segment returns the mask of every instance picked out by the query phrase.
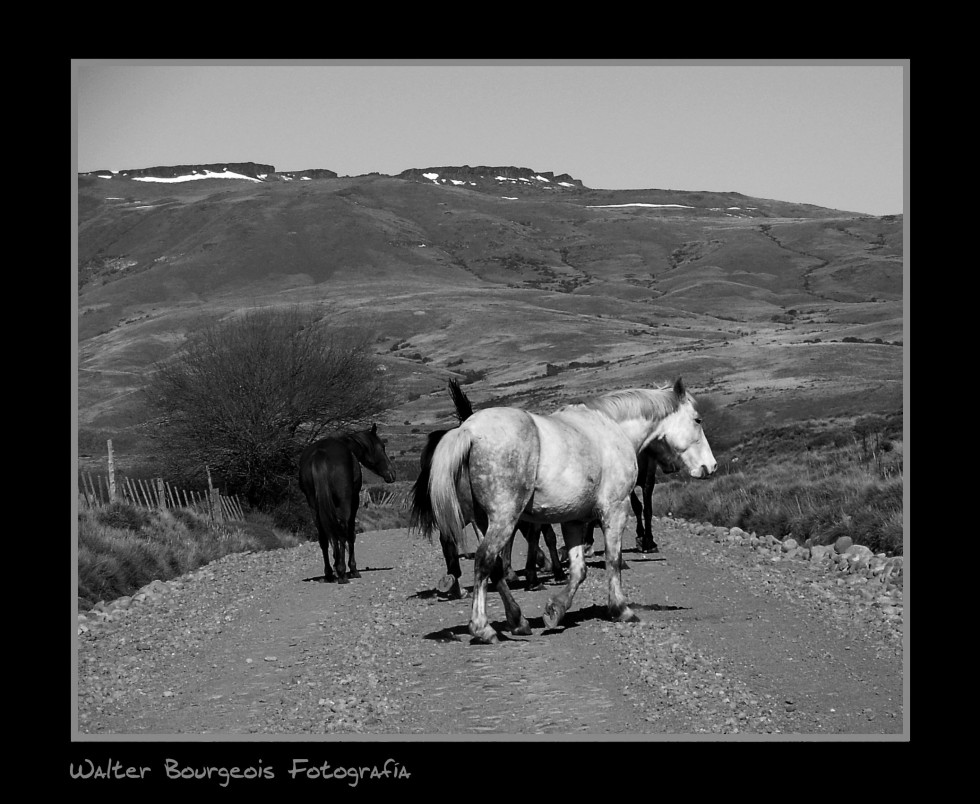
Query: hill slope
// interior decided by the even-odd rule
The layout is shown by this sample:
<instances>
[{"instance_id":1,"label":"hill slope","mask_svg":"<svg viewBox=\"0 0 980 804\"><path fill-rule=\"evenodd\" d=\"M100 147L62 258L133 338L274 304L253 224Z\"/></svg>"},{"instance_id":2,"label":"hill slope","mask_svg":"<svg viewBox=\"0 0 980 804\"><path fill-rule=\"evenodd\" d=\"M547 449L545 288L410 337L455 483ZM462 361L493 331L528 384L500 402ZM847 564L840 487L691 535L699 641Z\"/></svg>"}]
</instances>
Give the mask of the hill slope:
<instances>
[{"instance_id":1,"label":"hill slope","mask_svg":"<svg viewBox=\"0 0 980 804\"><path fill-rule=\"evenodd\" d=\"M329 320L368 326L403 402L384 422L408 452L417 452L418 432L452 419L445 381L453 376L474 380L466 389L478 406L495 401L549 409L585 393L683 378L739 429L787 419L895 410L902 405L903 341L903 217L874 217L729 193L658 190L591 190L572 177L522 168L445 167L410 169L396 176L340 177L328 169L279 174L270 165L226 164L83 174L78 178L78 343L79 423L88 430L118 433L138 420L137 391L151 362L167 358L201 318L227 315L243 308L302 303L318 305Z\"/></svg>"}]
</instances>

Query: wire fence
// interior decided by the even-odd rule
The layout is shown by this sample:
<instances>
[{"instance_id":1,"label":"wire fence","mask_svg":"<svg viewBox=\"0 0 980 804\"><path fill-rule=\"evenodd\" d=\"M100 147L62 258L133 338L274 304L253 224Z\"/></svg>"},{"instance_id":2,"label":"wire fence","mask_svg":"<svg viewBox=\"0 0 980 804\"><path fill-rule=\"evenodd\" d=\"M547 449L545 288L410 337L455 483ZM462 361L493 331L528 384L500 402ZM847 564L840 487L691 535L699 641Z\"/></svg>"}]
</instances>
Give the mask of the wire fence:
<instances>
[{"instance_id":1,"label":"wire fence","mask_svg":"<svg viewBox=\"0 0 980 804\"><path fill-rule=\"evenodd\" d=\"M212 485L208 471L208 489L201 491L181 489L161 478L145 479L130 477L116 470L111 439L107 442L108 458L108 470L105 474L85 472L78 475L78 491L80 504L87 508L107 507L114 502L122 502L146 509L183 509L190 510L216 521L243 521L245 517L243 504L237 495L224 495ZM405 509L411 507L411 489L389 489L378 486L369 486L361 489L359 506L365 508L377 507Z\"/></svg>"},{"instance_id":2,"label":"wire fence","mask_svg":"<svg viewBox=\"0 0 980 804\"><path fill-rule=\"evenodd\" d=\"M360 497L360 507L364 508L375 507L406 509L410 507L412 492L408 490L389 490L378 487L366 487L361 490Z\"/></svg>"},{"instance_id":3,"label":"wire fence","mask_svg":"<svg viewBox=\"0 0 980 804\"><path fill-rule=\"evenodd\" d=\"M237 495L223 495L213 485L208 471L208 489L203 491L181 489L161 478L149 480L134 478L116 472L111 440L107 441L108 454L108 470L106 474L96 473L78 473L78 492L80 504L87 508L106 507L115 502L122 502L146 509L184 509L193 511L214 521L243 521L245 517L243 505Z\"/></svg>"}]
</instances>

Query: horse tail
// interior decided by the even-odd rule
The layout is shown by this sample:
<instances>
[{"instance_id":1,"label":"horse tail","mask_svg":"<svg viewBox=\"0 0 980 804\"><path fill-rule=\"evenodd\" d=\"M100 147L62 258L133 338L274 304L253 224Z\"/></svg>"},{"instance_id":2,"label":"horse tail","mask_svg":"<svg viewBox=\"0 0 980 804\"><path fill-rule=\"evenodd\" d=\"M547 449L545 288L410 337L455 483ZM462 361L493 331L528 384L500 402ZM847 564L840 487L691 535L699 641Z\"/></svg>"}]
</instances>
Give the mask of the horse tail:
<instances>
[{"instance_id":1,"label":"horse tail","mask_svg":"<svg viewBox=\"0 0 980 804\"><path fill-rule=\"evenodd\" d=\"M465 539L463 530L466 525L458 496L457 487L464 472L468 472L467 466L472 443L472 436L468 428L457 428L446 433L435 450L431 462L429 482L429 494L435 523L443 534L450 534L460 553L465 552Z\"/></svg>"},{"instance_id":2,"label":"horse tail","mask_svg":"<svg viewBox=\"0 0 980 804\"><path fill-rule=\"evenodd\" d=\"M422 534L431 543L433 531L436 527L431 498L429 492L429 483L432 457L436 447L447 431L441 430L430 433L420 459L420 471L411 491L411 506L409 532L416 531Z\"/></svg>"},{"instance_id":3,"label":"horse tail","mask_svg":"<svg viewBox=\"0 0 980 804\"><path fill-rule=\"evenodd\" d=\"M473 415L473 408L471 402L461 388L456 379L451 379L449 383L451 396L455 406L457 417L461 423Z\"/></svg>"},{"instance_id":4,"label":"horse tail","mask_svg":"<svg viewBox=\"0 0 980 804\"><path fill-rule=\"evenodd\" d=\"M315 508L317 517L324 531L328 533L346 534L348 525L336 507L331 493L326 475L326 468L315 462L311 467L312 481L312 486L316 504Z\"/></svg>"}]
</instances>

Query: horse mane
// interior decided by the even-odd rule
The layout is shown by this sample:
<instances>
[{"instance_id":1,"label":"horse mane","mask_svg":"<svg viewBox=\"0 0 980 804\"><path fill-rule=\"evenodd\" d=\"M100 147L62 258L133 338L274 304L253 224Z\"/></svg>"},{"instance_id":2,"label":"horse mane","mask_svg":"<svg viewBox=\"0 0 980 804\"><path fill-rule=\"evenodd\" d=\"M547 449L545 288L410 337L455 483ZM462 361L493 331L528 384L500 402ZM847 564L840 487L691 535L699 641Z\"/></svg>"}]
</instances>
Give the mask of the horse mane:
<instances>
[{"instance_id":1,"label":"horse mane","mask_svg":"<svg viewBox=\"0 0 980 804\"><path fill-rule=\"evenodd\" d=\"M338 439L344 442L350 447L355 444L360 447L365 451L369 451L372 445L370 439L371 427L360 431L350 432L339 435Z\"/></svg>"},{"instance_id":2,"label":"horse mane","mask_svg":"<svg viewBox=\"0 0 980 804\"><path fill-rule=\"evenodd\" d=\"M601 412L619 421L629 418L662 419L679 409L680 400L672 386L668 385L654 389L628 389L609 392L585 401L583 405L589 409Z\"/></svg>"}]
</instances>

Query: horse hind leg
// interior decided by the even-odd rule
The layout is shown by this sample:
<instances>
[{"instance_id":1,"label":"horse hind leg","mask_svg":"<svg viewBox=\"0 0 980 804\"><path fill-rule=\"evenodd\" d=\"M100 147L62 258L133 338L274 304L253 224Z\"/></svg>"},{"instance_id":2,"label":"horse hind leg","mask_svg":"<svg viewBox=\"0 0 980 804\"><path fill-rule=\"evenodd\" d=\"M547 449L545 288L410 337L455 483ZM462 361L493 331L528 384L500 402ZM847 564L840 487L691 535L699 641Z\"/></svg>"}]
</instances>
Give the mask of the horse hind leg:
<instances>
[{"instance_id":1,"label":"horse hind leg","mask_svg":"<svg viewBox=\"0 0 980 804\"><path fill-rule=\"evenodd\" d=\"M493 581L504 603L508 624L514 634L530 634L530 629L505 580L503 564L498 560L501 551L514 532L514 526L510 524L502 525L498 522L490 524L483 539L476 552L474 562L473 602L469 630L475 642L487 644L497 642L499 636L489 623L486 612L486 593L488 581Z\"/></svg>"},{"instance_id":2,"label":"horse hind leg","mask_svg":"<svg viewBox=\"0 0 980 804\"><path fill-rule=\"evenodd\" d=\"M347 549L347 563L349 571L349 577L358 579L362 577L357 567L355 556L356 522L357 505L358 501L356 496L347 520L347 531L346 535Z\"/></svg>"},{"instance_id":3,"label":"horse hind leg","mask_svg":"<svg viewBox=\"0 0 980 804\"><path fill-rule=\"evenodd\" d=\"M508 626L513 635L528 635L532 633L528 622L522 613L508 585L500 562L496 562L490 580L494 585L501 597L504 607Z\"/></svg>"},{"instance_id":4,"label":"horse hind leg","mask_svg":"<svg viewBox=\"0 0 980 804\"><path fill-rule=\"evenodd\" d=\"M458 549L455 542L451 537L440 532L440 541L447 569L447 573L438 582L436 588L437 594L448 599L459 599L463 596L459 582L461 571Z\"/></svg>"},{"instance_id":5,"label":"horse hind leg","mask_svg":"<svg viewBox=\"0 0 980 804\"><path fill-rule=\"evenodd\" d=\"M338 583L343 584L349 583L349 579L346 568L344 559L346 534L334 532L331 536L331 543L333 558L333 565L336 578Z\"/></svg>"},{"instance_id":6,"label":"horse hind leg","mask_svg":"<svg viewBox=\"0 0 980 804\"><path fill-rule=\"evenodd\" d=\"M323 557L324 573L322 580L325 583L333 583L337 580L334 571L330 563L331 544L329 536L325 533L321 533L319 537L319 541Z\"/></svg>"},{"instance_id":7,"label":"horse hind leg","mask_svg":"<svg viewBox=\"0 0 980 804\"><path fill-rule=\"evenodd\" d=\"M323 558L324 574L321 580L325 583L333 583L335 580L334 572L330 564L330 546L331 542L328 531L323 524L314 505L310 505L313 510L313 516L317 529L318 535L318 539Z\"/></svg>"}]
</instances>

